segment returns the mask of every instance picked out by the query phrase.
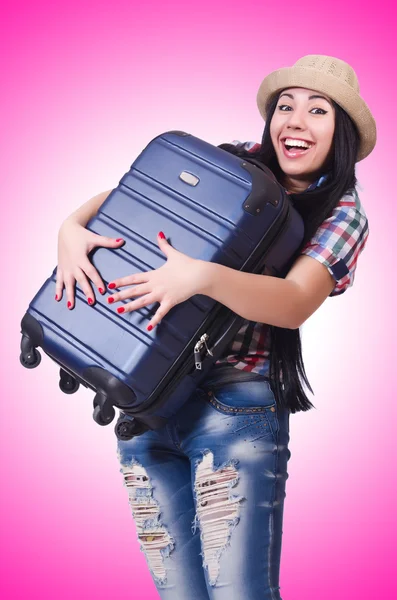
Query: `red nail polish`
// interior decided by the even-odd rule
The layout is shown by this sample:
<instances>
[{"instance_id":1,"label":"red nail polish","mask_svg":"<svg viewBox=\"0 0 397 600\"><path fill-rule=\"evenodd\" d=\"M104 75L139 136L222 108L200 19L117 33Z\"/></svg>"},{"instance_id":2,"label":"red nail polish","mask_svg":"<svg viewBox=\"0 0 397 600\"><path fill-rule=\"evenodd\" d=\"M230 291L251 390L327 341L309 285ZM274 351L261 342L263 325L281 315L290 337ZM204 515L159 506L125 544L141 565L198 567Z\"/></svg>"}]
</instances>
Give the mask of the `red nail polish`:
<instances>
[{"instance_id":1,"label":"red nail polish","mask_svg":"<svg viewBox=\"0 0 397 600\"><path fill-rule=\"evenodd\" d=\"M67 306L69 308L70 308L72 304L70 303L72 302L68 301Z\"/></svg>"},{"instance_id":2,"label":"red nail polish","mask_svg":"<svg viewBox=\"0 0 397 600\"><path fill-rule=\"evenodd\" d=\"M94 303L92 302L94 302L92 298L88 298L88 302L90 305Z\"/></svg>"},{"instance_id":3,"label":"red nail polish","mask_svg":"<svg viewBox=\"0 0 397 600\"><path fill-rule=\"evenodd\" d=\"M125 310L125 308L123 307L119 307L118 309L117 307L117 312L120 314L124 312Z\"/></svg>"},{"instance_id":4,"label":"red nail polish","mask_svg":"<svg viewBox=\"0 0 397 600\"><path fill-rule=\"evenodd\" d=\"M152 325L148 325L147 330L150 331L154 328L153 327Z\"/></svg>"},{"instance_id":5,"label":"red nail polish","mask_svg":"<svg viewBox=\"0 0 397 600\"><path fill-rule=\"evenodd\" d=\"M112 297L108 297L108 298L107 300L109 304L113 303L114 302L114 298Z\"/></svg>"},{"instance_id":6,"label":"red nail polish","mask_svg":"<svg viewBox=\"0 0 397 600\"><path fill-rule=\"evenodd\" d=\"M158 234L161 239L165 239L165 234L161 231L160 230L159 234Z\"/></svg>"},{"instance_id":7,"label":"red nail polish","mask_svg":"<svg viewBox=\"0 0 397 600\"><path fill-rule=\"evenodd\" d=\"M119 238L115 240L117 241L116 242L124 241L123 238Z\"/></svg>"},{"instance_id":8,"label":"red nail polish","mask_svg":"<svg viewBox=\"0 0 397 600\"><path fill-rule=\"evenodd\" d=\"M55 295L55 300L58 300L58 295Z\"/></svg>"},{"instance_id":9,"label":"red nail polish","mask_svg":"<svg viewBox=\"0 0 397 600\"><path fill-rule=\"evenodd\" d=\"M103 288L100 287L99 290L99 291L102 295L104 292Z\"/></svg>"},{"instance_id":10,"label":"red nail polish","mask_svg":"<svg viewBox=\"0 0 397 600\"><path fill-rule=\"evenodd\" d=\"M109 289L112 289L116 288L116 284L114 283L109 283L108 286Z\"/></svg>"}]
</instances>

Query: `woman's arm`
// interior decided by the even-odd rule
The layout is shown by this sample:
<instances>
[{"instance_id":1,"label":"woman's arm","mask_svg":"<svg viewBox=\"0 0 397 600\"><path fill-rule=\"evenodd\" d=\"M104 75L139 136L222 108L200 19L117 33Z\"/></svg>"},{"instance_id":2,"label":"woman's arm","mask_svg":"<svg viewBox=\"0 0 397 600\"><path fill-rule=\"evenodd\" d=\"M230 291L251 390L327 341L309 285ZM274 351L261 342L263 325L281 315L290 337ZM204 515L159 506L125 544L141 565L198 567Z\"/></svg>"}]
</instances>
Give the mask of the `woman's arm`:
<instances>
[{"instance_id":1,"label":"woman's arm","mask_svg":"<svg viewBox=\"0 0 397 600\"><path fill-rule=\"evenodd\" d=\"M112 189L101 193L95 196L89 200L65 219L65 221L72 221L76 222L85 227L89 220L94 216L95 216L101 206L109 195L113 190Z\"/></svg>"},{"instance_id":2,"label":"woman's arm","mask_svg":"<svg viewBox=\"0 0 397 600\"><path fill-rule=\"evenodd\" d=\"M299 256L288 273L285 279L271 276L246 273L215 263L207 263L207 271L206 286L201 292L226 306L247 320L264 323L283 328L296 329L315 312L331 293L335 283L325 267L310 257L304 256Z\"/></svg>"}]
</instances>

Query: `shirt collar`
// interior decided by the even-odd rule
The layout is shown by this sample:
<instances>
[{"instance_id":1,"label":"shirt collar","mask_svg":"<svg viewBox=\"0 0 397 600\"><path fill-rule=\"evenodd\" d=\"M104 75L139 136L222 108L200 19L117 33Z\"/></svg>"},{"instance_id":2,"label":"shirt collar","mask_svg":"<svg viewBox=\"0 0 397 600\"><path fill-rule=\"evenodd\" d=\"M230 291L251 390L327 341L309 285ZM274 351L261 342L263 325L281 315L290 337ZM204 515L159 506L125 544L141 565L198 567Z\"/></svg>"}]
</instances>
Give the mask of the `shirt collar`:
<instances>
[{"instance_id":1,"label":"shirt collar","mask_svg":"<svg viewBox=\"0 0 397 600\"><path fill-rule=\"evenodd\" d=\"M325 175L322 175L308 187L305 191L309 191L316 188L320 186L327 180L329 176L328 174L323 174Z\"/></svg>"}]
</instances>

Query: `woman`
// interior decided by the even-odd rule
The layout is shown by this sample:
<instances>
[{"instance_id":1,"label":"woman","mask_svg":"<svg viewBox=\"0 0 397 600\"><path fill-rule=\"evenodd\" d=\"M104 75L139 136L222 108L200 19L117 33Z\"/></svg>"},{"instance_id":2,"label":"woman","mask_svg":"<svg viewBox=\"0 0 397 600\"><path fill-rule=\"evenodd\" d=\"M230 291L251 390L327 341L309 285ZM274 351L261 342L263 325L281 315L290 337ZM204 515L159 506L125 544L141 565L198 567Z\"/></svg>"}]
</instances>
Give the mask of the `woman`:
<instances>
[{"instance_id":1,"label":"woman","mask_svg":"<svg viewBox=\"0 0 397 600\"><path fill-rule=\"evenodd\" d=\"M299 328L328 297L344 293L353 282L358 258L368 238L368 221L356 191L355 165L372 151L376 142L376 125L367 106L360 96L357 78L352 68L340 59L309 54L290 67L270 73L259 86L257 105L266 123L261 144L247 143L222 144L222 148L243 157L253 156L271 168L305 221L305 238L283 277L242 273L220 265L193 259L172 247L160 231L157 243L168 259L162 267L146 273L127 275L108 284L109 289L124 288L109 297L109 302L131 299L116 310L121 312L160 302L146 329L153 330L172 307L198 293L206 294L244 317L244 324L222 358L217 361L204 383L165 427L118 443L118 454L139 539L155 584L162 600L271 600L281 599L279 581L283 512L287 472L290 413L313 407L302 389L301 376L309 387L302 361ZM118 248L122 241L95 235L83 227L107 197L109 191L90 200L67 219L60 228L56 299L60 301L65 284L69 308L73 308L73 286L76 279L92 304L94 296L87 275L103 294L105 285L86 255L96 246ZM134 575L130 587L133 596Z\"/></svg>"}]
</instances>

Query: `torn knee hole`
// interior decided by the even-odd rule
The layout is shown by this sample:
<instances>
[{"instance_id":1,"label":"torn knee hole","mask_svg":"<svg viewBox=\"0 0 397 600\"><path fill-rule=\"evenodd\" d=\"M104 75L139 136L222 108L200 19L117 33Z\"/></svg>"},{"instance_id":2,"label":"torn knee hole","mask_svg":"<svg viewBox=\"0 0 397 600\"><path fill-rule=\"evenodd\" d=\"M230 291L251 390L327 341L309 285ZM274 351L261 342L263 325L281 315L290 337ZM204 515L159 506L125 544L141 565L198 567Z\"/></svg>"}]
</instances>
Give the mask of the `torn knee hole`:
<instances>
[{"instance_id":1,"label":"torn knee hole","mask_svg":"<svg viewBox=\"0 0 397 600\"><path fill-rule=\"evenodd\" d=\"M215 471L213 464L213 454L209 451L196 466L195 489L197 501L197 514L194 520L200 522L203 562L203 566L208 569L210 585L214 585L219 574L219 558L229 542L232 530L239 522L240 502L245 498L231 495L230 490L237 482L239 477L235 466L231 464L224 465Z\"/></svg>"},{"instance_id":2,"label":"torn knee hole","mask_svg":"<svg viewBox=\"0 0 397 600\"><path fill-rule=\"evenodd\" d=\"M158 503L153 497L153 489L145 469L137 463L129 465L122 465L121 471L124 476L124 484L128 491L129 498L129 502L134 520L136 524L138 537L141 551L145 554L149 567L155 579L160 583L166 583L166 573L162 558L169 555L170 551L174 548L174 541L159 520L160 512L160 508Z\"/></svg>"}]
</instances>

